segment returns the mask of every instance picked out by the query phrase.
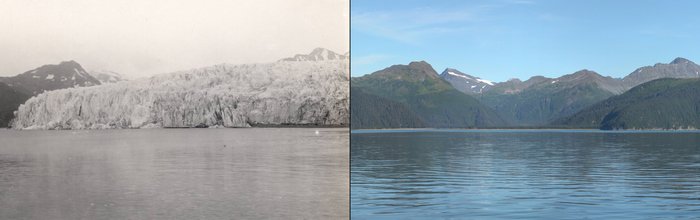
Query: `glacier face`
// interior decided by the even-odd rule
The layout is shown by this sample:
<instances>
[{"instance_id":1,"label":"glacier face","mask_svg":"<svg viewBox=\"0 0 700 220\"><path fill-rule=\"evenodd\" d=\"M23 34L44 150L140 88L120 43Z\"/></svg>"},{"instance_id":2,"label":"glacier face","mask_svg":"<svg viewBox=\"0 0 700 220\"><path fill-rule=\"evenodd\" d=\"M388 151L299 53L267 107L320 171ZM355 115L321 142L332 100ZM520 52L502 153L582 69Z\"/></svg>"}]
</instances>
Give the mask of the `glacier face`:
<instances>
[{"instance_id":1,"label":"glacier face","mask_svg":"<svg viewBox=\"0 0 700 220\"><path fill-rule=\"evenodd\" d=\"M98 86L73 88L45 92L30 99L20 106L12 123L14 129L93 129L116 128L183 127L248 127L258 125L278 125L291 124L337 126L347 126L349 122L349 91L348 64L347 60L327 60L320 61L277 62L273 63L240 65L224 64L191 70L153 76L153 77Z\"/></svg>"}]
</instances>

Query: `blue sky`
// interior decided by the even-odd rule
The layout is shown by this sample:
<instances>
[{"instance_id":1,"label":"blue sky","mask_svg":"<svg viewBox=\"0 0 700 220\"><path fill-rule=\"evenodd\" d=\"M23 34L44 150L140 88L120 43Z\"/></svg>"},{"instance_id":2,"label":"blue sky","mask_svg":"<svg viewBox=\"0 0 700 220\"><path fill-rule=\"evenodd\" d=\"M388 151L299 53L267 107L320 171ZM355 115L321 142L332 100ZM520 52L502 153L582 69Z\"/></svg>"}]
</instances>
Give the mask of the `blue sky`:
<instances>
[{"instance_id":1,"label":"blue sky","mask_svg":"<svg viewBox=\"0 0 700 220\"><path fill-rule=\"evenodd\" d=\"M592 70L606 76L623 77L639 67L659 63L668 63L678 56L700 63L700 15L697 11L700 7L700 1L590 1L501 0L481 1L358 0L351 0L351 32L352 76L359 76L380 70L394 64L405 64L417 60L424 60L432 64L438 73L448 67L486 79L499 82L514 78L526 79L535 75L555 77L584 69Z\"/></svg>"}]
</instances>

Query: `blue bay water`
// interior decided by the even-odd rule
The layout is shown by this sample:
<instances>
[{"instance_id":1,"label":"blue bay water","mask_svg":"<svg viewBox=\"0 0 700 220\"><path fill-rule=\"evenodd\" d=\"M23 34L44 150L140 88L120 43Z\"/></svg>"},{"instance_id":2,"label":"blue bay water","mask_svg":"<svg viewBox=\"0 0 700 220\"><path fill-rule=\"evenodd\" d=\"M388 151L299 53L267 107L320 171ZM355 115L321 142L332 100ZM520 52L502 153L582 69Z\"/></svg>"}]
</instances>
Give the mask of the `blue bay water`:
<instances>
[{"instance_id":1,"label":"blue bay water","mask_svg":"<svg viewBox=\"0 0 700 220\"><path fill-rule=\"evenodd\" d=\"M464 219L646 219L650 218L671 219L700 218L700 132L608 132L592 130L362 130L351 133L351 214L354 219L428 219L441 218Z\"/></svg>"},{"instance_id":2,"label":"blue bay water","mask_svg":"<svg viewBox=\"0 0 700 220\"><path fill-rule=\"evenodd\" d=\"M74 131L28 131L0 130L0 219L347 219L349 214L348 129L266 128L246 129L141 129Z\"/></svg>"}]
</instances>

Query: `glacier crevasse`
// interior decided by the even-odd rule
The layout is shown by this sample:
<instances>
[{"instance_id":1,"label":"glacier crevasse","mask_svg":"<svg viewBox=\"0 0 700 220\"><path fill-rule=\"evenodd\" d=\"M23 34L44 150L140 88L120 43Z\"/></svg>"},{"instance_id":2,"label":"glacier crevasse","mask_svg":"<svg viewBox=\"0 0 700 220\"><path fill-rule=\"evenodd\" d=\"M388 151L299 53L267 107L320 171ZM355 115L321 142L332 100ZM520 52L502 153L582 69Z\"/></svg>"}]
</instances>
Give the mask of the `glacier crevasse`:
<instances>
[{"instance_id":1,"label":"glacier crevasse","mask_svg":"<svg viewBox=\"0 0 700 220\"><path fill-rule=\"evenodd\" d=\"M191 70L158 75L152 77L91 87L84 87L56 90L43 93L31 98L19 107L11 124L14 129L94 129L117 128L184 127L248 127L258 125L300 125L347 126L349 122L349 83L348 64L346 60L328 60L322 61L278 62L272 63L237 65L224 64Z\"/></svg>"}]
</instances>

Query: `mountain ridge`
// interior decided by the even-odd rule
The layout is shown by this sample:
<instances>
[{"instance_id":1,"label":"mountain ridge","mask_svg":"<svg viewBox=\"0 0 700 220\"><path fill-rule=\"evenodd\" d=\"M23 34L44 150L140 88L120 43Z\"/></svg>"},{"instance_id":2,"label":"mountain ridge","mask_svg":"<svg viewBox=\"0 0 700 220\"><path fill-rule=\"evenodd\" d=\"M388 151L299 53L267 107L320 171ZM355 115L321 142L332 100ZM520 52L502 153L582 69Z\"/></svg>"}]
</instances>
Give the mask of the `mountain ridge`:
<instances>
[{"instance_id":1,"label":"mountain ridge","mask_svg":"<svg viewBox=\"0 0 700 220\"><path fill-rule=\"evenodd\" d=\"M498 112L500 116L512 124L520 126L544 126L560 118L572 115L586 107L613 96L621 94L641 82L646 80L667 77L679 77L684 78L699 77L700 66L684 58L679 57L667 64L659 64L639 68L623 78L613 78L609 76L603 76L589 69L584 69L555 78L550 78L539 76L534 76L524 82L517 79L497 83L484 92L464 92L476 97L485 104Z\"/></svg>"},{"instance_id":2,"label":"mountain ridge","mask_svg":"<svg viewBox=\"0 0 700 220\"><path fill-rule=\"evenodd\" d=\"M502 126L506 123L489 108L481 104L478 100L455 89L449 83L440 77L430 64L424 61L415 61L405 65L394 65L361 77L353 77L351 83L351 90L355 92L350 96L353 103L374 103L389 108L401 109L401 116L411 120L400 123L402 127L414 125L439 128L443 127L464 128ZM360 123L367 118L376 118L391 117L380 107L373 107L376 111L371 112L355 111L351 120ZM389 128L397 122L391 121L377 125L359 124L351 124L351 129L372 128ZM376 100L390 100L390 103L380 101ZM374 100L361 100L369 97Z\"/></svg>"},{"instance_id":3,"label":"mountain ridge","mask_svg":"<svg viewBox=\"0 0 700 220\"><path fill-rule=\"evenodd\" d=\"M101 83L97 79L92 76L78 63L75 61L71 60L69 61L63 61L58 64L47 64L39 67L11 77L1 77L0 82L3 82L28 94L35 95L44 91L48 91L58 89L74 87L100 85Z\"/></svg>"},{"instance_id":4,"label":"mountain ridge","mask_svg":"<svg viewBox=\"0 0 700 220\"><path fill-rule=\"evenodd\" d=\"M524 81L517 79L494 83L452 68L446 68L441 74L437 74L426 61L415 61L405 65L394 65L361 77L354 77L352 83L353 91L359 91L361 98L372 99L369 103L380 103L385 102L392 108L405 112L404 108L411 108L412 104L420 105L421 103L411 103L406 93L412 91L416 95L428 94L438 88L445 85L439 83L425 84L426 81L435 81L436 77L441 79L454 89L470 97L475 98L488 109L495 111L507 126L524 127L537 127L548 126L556 121L576 114L591 106L615 96L621 95L638 85L655 79L667 77L696 78L700 77L700 66L687 59L679 57L668 63L658 63L652 66L642 66L621 79L602 75L589 69L583 69L554 78L550 78L542 76L533 76ZM411 123L429 126L431 121L420 117L420 113L417 119L412 119ZM363 85L355 86L360 80L369 75L378 82L362 82ZM413 84L410 86L397 84L397 80ZM410 114L401 113L402 117L415 117ZM374 112L381 113L380 107L375 106ZM383 113L387 117L398 120L387 113ZM450 126L449 124L441 124L433 127ZM401 124L390 120L388 124ZM445 109L441 109L439 113L444 115ZM374 118L382 118L376 115L369 115ZM441 99L433 95L432 99ZM374 95L379 97L371 97L366 94Z\"/></svg>"},{"instance_id":5,"label":"mountain ridge","mask_svg":"<svg viewBox=\"0 0 700 220\"><path fill-rule=\"evenodd\" d=\"M349 52L342 55L330 50L323 48L319 47L314 49L308 54L297 54L292 57L284 58L279 60L279 62L290 61L312 61L335 60L345 60L349 58Z\"/></svg>"},{"instance_id":6,"label":"mountain ridge","mask_svg":"<svg viewBox=\"0 0 700 220\"><path fill-rule=\"evenodd\" d=\"M40 94L46 91L85 86L101 85L100 81L95 78L84 70L80 64L73 60L69 61L63 61L57 64L47 64L19 74L14 76L6 77L0 77L0 83L4 86L0 91L0 116L0 127L7 127L11 119L14 118L14 113L20 105L33 96Z\"/></svg>"}]
</instances>

